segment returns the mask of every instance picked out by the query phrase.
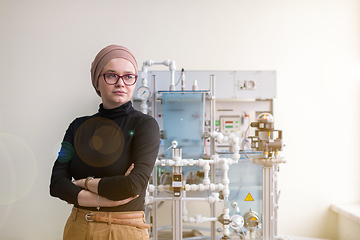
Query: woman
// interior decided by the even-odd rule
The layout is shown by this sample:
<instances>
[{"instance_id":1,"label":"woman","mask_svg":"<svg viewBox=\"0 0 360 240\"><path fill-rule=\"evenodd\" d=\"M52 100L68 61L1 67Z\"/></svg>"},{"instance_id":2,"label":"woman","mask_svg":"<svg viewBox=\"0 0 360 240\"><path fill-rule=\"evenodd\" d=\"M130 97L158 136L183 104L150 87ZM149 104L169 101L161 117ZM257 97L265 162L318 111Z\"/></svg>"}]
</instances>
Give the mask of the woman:
<instances>
[{"instance_id":1,"label":"woman","mask_svg":"<svg viewBox=\"0 0 360 240\"><path fill-rule=\"evenodd\" d=\"M54 164L50 186L50 194L74 205L72 212L65 226L63 239L67 240L96 239L148 239L147 230L149 226L144 219L144 200L146 187L157 156L159 145L159 128L155 119L134 109L130 101L134 91L137 78L137 62L132 53L125 47L114 45L110 45L100 51L93 62L91 68L91 76L93 85L102 102L96 114L75 119L70 125L65 134L58 157Z\"/></svg>"}]
</instances>

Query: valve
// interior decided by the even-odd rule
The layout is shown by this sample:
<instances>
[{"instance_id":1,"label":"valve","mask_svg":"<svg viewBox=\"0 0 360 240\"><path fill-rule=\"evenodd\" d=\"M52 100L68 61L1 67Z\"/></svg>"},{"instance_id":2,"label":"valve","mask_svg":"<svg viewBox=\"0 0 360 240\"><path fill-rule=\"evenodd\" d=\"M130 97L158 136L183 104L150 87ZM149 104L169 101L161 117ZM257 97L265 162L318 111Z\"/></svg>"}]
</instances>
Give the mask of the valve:
<instances>
[{"instance_id":1,"label":"valve","mask_svg":"<svg viewBox=\"0 0 360 240\"><path fill-rule=\"evenodd\" d=\"M244 218L240 215L235 214L237 215L232 215L230 218L230 227L236 231L240 231L241 229L244 225Z\"/></svg>"},{"instance_id":2,"label":"valve","mask_svg":"<svg viewBox=\"0 0 360 240\"><path fill-rule=\"evenodd\" d=\"M180 197L181 193L182 185L182 174L173 174L172 179L172 186L174 193L174 197Z\"/></svg>"},{"instance_id":3,"label":"valve","mask_svg":"<svg viewBox=\"0 0 360 240\"><path fill-rule=\"evenodd\" d=\"M230 224L230 220L228 219L224 219L224 214L222 214L218 217L218 221L222 224L225 225L229 225Z\"/></svg>"},{"instance_id":4,"label":"valve","mask_svg":"<svg viewBox=\"0 0 360 240\"><path fill-rule=\"evenodd\" d=\"M258 227L259 223L259 215L255 212L250 209L250 211L244 214L244 225L248 230L252 230L253 228Z\"/></svg>"}]
</instances>

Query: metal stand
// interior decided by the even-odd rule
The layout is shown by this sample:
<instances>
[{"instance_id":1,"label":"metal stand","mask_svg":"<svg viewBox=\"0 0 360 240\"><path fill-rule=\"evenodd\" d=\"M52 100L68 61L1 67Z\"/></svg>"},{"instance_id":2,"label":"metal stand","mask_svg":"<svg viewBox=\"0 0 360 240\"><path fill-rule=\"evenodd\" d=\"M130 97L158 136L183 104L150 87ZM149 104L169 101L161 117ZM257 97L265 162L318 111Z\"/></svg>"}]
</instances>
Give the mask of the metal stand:
<instances>
[{"instance_id":1,"label":"metal stand","mask_svg":"<svg viewBox=\"0 0 360 240\"><path fill-rule=\"evenodd\" d=\"M152 205L153 208L151 212L152 212L151 220L152 226L152 238L157 240L158 239L157 224L157 203L155 200ZM156 113L156 87L155 89L156 83L156 76L154 75L152 75L152 115L155 119ZM153 198L156 199L157 197L157 190L156 190L158 185L157 184L157 167L155 166L153 170L153 185L155 186L155 190L153 193Z\"/></svg>"},{"instance_id":2,"label":"metal stand","mask_svg":"<svg viewBox=\"0 0 360 240\"><path fill-rule=\"evenodd\" d=\"M182 198L181 194L177 195L174 194L173 199L173 213L172 217L173 223L172 221L173 231L173 239L176 240L182 240ZM177 162L181 159L182 155L182 151L181 148L172 149L173 161ZM173 175L176 174L182 174L182 167L178 165L180 164L175 164L172 169L173 173Z\"/></svg>"},{"instance_id":3,"label":"metal stand","mask_svg":"<svg viewBox=\"0 0 360 240\"><path fill-rule=\"evenodd\" d=\"M177 199L175 198L174 197L173 204L173 239L176 240L182 240L182 204L181 197ZM174 214L175 213L177 214Z\"/></svg>"},{"instance_id":4,"label":"metal stand","mask_svg":"<svg viewBox=\"0 0 360 240\"><path fill-rule=\"evenodd\" d=\"M152 215L150 219L152 228L151 233L152 231L152 239L158 240L157 223L157 203L155 200L152 205L153 208L151 212L152 212ZM153 198L156 199L157 197L157 167L155 166L153 170L153 183L155 187L155 191L153 193Z\"/></svg>"},{"instance_id":5,"label":"metal stand","mask_svg":"<svg viewBox=\"0 0 360 240\"><path fill-rule=\"evenodd\" d=\"M211 118L210 125L210 132L216 131L215 130L215 75L211 75L210 78L210 86L211 96L210 105L211 103L210 110L210 120ZM211 240L215 240L216 238L216 222L212 220L211 225ZM211 146L210 153L211 155L215 155L215 139L211 137ZM210 178L211 182L215 183L215 167L211 167ZM216 214L215 203L211 203L210 206L211 213L211 217L215 217ZM212 192L210 192L211 196Z\"/></svg>"},{"instance_id":6,"label":"metal stand","mask_svg":"<svg viewBox=\"0 0 360 240\"><path fill-rule=\"evenodd\" d=\"M262 193L263 201L263 233L262 240L273 240L277 239L277 201L278 195L276 191L277 189L277 182L276 173L274 169L278 164L287 162L283 158L272 157L274 158L255 158L253 161L255 164L263 166L262 171L263 169L263 195Z\"/></svg>"},{"instance_id":7,"label":"metal stand","mask_svg":"<svg viewBox=\"0 0 360 240\"><path fill-rule=\"evenodd\" d=\"M271 165L264 165L263 168L263 240L274 240L274 185L273 176L274 178L274 173L273 166Z\"/></svg>"}]
</instances>

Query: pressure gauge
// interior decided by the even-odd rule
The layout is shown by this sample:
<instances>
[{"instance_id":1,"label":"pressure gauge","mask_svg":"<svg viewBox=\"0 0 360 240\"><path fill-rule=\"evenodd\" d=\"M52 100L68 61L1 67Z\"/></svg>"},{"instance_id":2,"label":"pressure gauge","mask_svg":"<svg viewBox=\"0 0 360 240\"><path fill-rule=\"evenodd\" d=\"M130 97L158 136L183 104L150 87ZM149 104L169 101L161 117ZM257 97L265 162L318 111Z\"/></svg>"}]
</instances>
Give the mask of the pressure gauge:
<instances>
[{"instance_id":1,"label":"pressure gauge","mask_svg":"<svg viewBox=\"0 0 360 240\"><path fill-rule=\"evenodd\" d=\"M138 88L137 92L137 96L141 99L147 99L149 98L151 93L148 87L144 86L142 86Z\"/></svg>"}]
</instances>

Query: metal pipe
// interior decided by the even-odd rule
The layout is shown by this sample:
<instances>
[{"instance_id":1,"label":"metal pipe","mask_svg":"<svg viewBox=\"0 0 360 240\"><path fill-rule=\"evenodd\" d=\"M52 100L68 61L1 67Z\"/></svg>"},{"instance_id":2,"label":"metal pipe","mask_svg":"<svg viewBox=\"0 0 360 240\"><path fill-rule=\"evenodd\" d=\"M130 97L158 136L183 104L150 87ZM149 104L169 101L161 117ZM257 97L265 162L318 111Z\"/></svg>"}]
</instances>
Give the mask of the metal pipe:
<instances>
[{"instance_id":1,"label":"metal pipe","mask_svg":"<svg viewBox=\"0 0 360 240\"><path fill-rule=\"evenodd\" d=\"M215 130L215 75L210 75L210 90L211 94L210 105L210 132L216 131ZM211 240L215 240L216 236L216 222L211 222ZM215 183L215 169L214 164L211 168L210 173L210 178L211 182ZM210 154L213 155L215 154L215 138L211 138L211 141ZM215 203L211 203L213 204L210 204L211 212L211 217L215 217L216 214ZM209 193L212 194L212 192Z\"/></svg>"},{"instance_id":2,"label":"metal pipe","mask_svg":"<svg viewBox=\"0 0 360 240\"><path fill-rule=\"evenodd\" d=\"M172 200L173 209L172 214L173 236L173 240L182 240L182 198L180 197L173 197ZM182 154L182 149L180 148L173 148L172 151L172 157L175 162L179 160L181 160ZM173 174L181 174L182 172L182 167L180 166L173 166L172 169Z\"/></svg>"},{"instance_id":3,"label":"metal pipe","mask_svg":"<svg viewBox=\"0 0 360 240\"><path fill-rule=\"evenodd\" d=\"M276 170L274 170L274 236L277 237L278 235L277 228L278 230L278 200L279 196L278 191L278 184L277 179L278 165L275 165Z\"/></svg>"},{"instance_id":4,"label":"metal pipe","mask_svg":"<svg viewBox=\"0 0 360 240\"><path fill-rule=\"evenodd\" d=\"M171 201L174 199L171 197L166 197L168 198L164 197L160 197L162 198L154 198L153 201L156 202L167 201Z\"/></svg>"},{"instance_id":5,"label":"metal pipe","mask_svg":"<svg viewBox=\"0 0 360 240\"><path fill-rule=\"evenodd\" d=\"M158 239L157 226L157 202L154 201L153 203L152 216L151 222L152 224L152 235L153 239ZM152 194L153 194L153 198L156 199L157 197L157 166L154 166L153 173L153 183L155 187L155 189Z\"/></svg>"},{"instance_id":6,"label":"metal pipe","mask_svg":"<svg viewBox=\"0 0 360 240\"><path fill-rule=\"evenodd\" d=\"M155 119L156 115L156 75L152 75L152 115Z\"/></svg>"},{"instance_id":7,"label":"metal pipe","mask_svg":"<svg viewBox=\"0 0 360 240\"><path fill-rule=\"evenodd\" d=\"M274 240L274 200L273 177L274 173L273 169L273 165L269 165L271 166L263 166L263 240Z\"/></svg>"}]
</instances>

